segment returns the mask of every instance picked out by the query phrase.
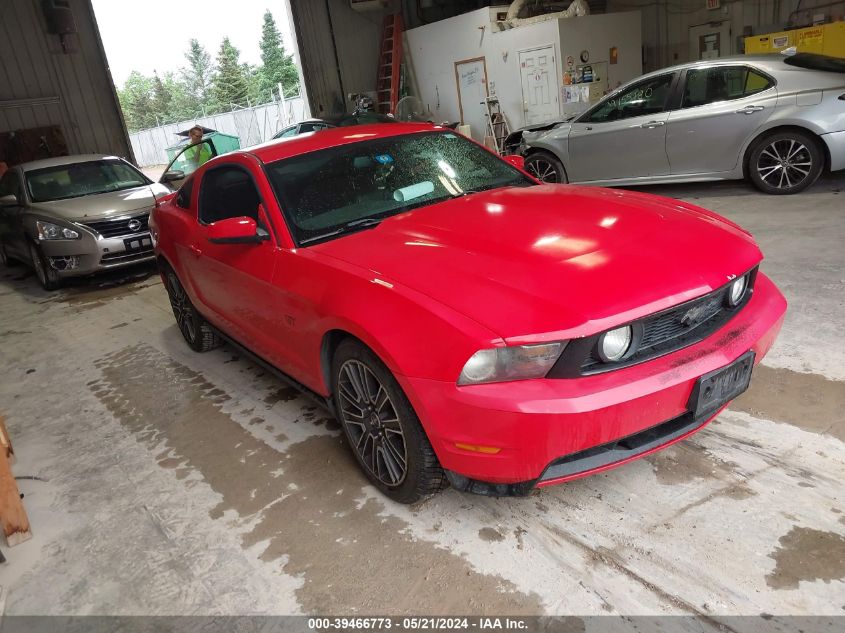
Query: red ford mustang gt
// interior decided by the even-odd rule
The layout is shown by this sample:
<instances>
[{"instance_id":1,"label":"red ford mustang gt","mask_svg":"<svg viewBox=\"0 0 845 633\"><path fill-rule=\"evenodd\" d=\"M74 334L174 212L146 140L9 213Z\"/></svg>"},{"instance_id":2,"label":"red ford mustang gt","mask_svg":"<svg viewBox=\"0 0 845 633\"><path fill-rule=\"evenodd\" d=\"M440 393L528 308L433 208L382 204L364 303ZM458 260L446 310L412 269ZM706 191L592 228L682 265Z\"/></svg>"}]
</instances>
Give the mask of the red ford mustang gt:
<instances>
[{"instance_id":1,"label":"red ford mustang gt","mask_svg":"<svg viewBox=\"0 0 845 633\"><path fill-rule=\"evenodd\" d=\"M327 130L217 157L203 166L154 210L150 225L164 281L181 332L193 350L205 351L226 340L328 405L339 420L356 459L369 479L390 498L410 503L445 486L489 495L523 495L536 488L601 471L667 446L699 430L748 385L753 367L772 345L785 315L786 299L758 268L762 255L749 233L716 214L675 200L615 190L539 184L519 168L519 160L506 161L454 132L426 125L399 124Z\"/></svg>"}]
</instances>

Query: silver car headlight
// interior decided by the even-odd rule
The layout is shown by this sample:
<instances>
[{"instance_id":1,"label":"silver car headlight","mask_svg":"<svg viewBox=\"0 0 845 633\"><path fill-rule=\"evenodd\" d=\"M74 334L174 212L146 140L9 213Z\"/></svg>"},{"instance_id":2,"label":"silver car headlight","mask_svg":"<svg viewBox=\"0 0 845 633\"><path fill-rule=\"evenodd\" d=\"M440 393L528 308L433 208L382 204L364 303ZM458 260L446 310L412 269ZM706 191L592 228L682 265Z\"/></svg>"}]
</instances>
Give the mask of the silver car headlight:
<instances>
[{"instance_id":1,"label":"silver car headlight","mask_svg":"<svg viewBox=\"0 0 845 633\"><path fill-rule=\"evenodd\" d=\"M485 349L476 352L466 363L458 380L458 385L465 385L520 380L544 377L559 358L567 342L549 343Z\"/></svg>"},{"instance_id":2,"label":"silver car headlight","mask_svg":"<svg viewBox=\"0 0 845 633\"><path fill-rule=\"evenodd\" d=\"M77 231L52 223L38 220L36 224L39 239L43 241L48 240L79 239L80 235Z\"/></svg>"}]
</instances>

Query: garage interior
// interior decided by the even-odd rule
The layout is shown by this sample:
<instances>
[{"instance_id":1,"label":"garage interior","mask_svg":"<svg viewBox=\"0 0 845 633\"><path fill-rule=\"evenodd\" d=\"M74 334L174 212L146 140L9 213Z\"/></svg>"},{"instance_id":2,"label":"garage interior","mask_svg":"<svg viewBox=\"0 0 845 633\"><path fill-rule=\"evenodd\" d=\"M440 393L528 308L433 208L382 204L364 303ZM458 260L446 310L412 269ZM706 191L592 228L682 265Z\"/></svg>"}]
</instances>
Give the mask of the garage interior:
<instances>
[{"instance_id":1,"label":"garage interior","mask_svg":"<svg viewBox=\"0 0 845 633\"><path fill-rule=\"evenodd\" d=\"M743 181L643 186L635 189L704 206L750 230L766 256L761 269L775 281L790 303L781 334L745 392L701 432L662 451L597 475L536 491L527 498L487 498L448 490L411 507L392 503L366 482L331 414L228 346L198 355L184 345L155 266L76 280L53 292L43 291L29 268L19 265L0 269L0 415L14 448L14 475L28 518L30 537L12 547L0 541L0 613L10 616L45 615L573 615L577 631L597 626L588 616L695 616L712 628L731 616L842 616L845 611L845 311L845 171L826 173L808 190L792 196L765 196ZM557 17L571 2L515 2L518 25L507 22L510 4L467 0L283 0L296 38L307 103L314 118L353 108L349 95L376 92L383 16L398 13L406 26L404 90L419 99L438 122L461 122L478 142L491 143L481 111L463 113L457 63L485 56L487 95L492 82L513 130L546 116L522 104L519 53L535 45L551 48L555 116L567 114L563 73L568 58L590 49L587 60L604 84L588 102L643 73L706 56L741 55L748 39L819 21L842 24L845 2L589 0L586 17ZM13 164L51 155L101 153L135 160L90 0L4 0L0 13L0 162Z\"/></svg>"}]
</instances>

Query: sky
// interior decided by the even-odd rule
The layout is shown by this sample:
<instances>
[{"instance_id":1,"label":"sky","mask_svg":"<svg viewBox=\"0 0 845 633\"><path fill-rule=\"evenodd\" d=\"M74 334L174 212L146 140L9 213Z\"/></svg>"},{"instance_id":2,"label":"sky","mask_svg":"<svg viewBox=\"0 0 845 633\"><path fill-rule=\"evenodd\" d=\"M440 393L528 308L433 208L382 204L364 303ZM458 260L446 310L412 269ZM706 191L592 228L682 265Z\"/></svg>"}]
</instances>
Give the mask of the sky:
<instances>
[{"instance_id":1,"label":"sky","mask_svg":"<svg viewBox=\"0 0 845 633\"><path fill-rule=\"evenodd\" d=\"M290 32L288 18L282 0L162 0L145 0L142 4L123 0L93 0L94 10L114 81L117 86L122 86L132 69L151 76L155 70L162 74L171 71L176 72L187 63L184 56L191 38L196 37L214 59L223 39L226 35L241 52L241 61L257 65L260 61L259 43L264 11L270 9L281 33L286 51L293 54L293 39Z\"/></svg>"}]
</instances>

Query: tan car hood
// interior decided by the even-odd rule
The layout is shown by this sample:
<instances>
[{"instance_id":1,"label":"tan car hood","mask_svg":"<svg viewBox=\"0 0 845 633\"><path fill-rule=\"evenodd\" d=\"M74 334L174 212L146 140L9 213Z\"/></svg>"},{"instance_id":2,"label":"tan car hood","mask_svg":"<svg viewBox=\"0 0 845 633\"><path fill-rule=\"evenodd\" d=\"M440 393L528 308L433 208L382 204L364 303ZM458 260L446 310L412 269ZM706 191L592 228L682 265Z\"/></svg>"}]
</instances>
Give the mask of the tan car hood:
<instances>
[{"instance_id":1,"label":"tan car hood","mask_svg":"<svg viewBox=\"0 0 845 633\"><path fill-rule=\"evenodd\" d=\"M171 192L162 185L156 183L130 189L48 202L38 202L29 204L29 211L65 220L83 222L92 220L123 216L152 209L156 197L160 197Z\"/></svg>"}]
</instances>

